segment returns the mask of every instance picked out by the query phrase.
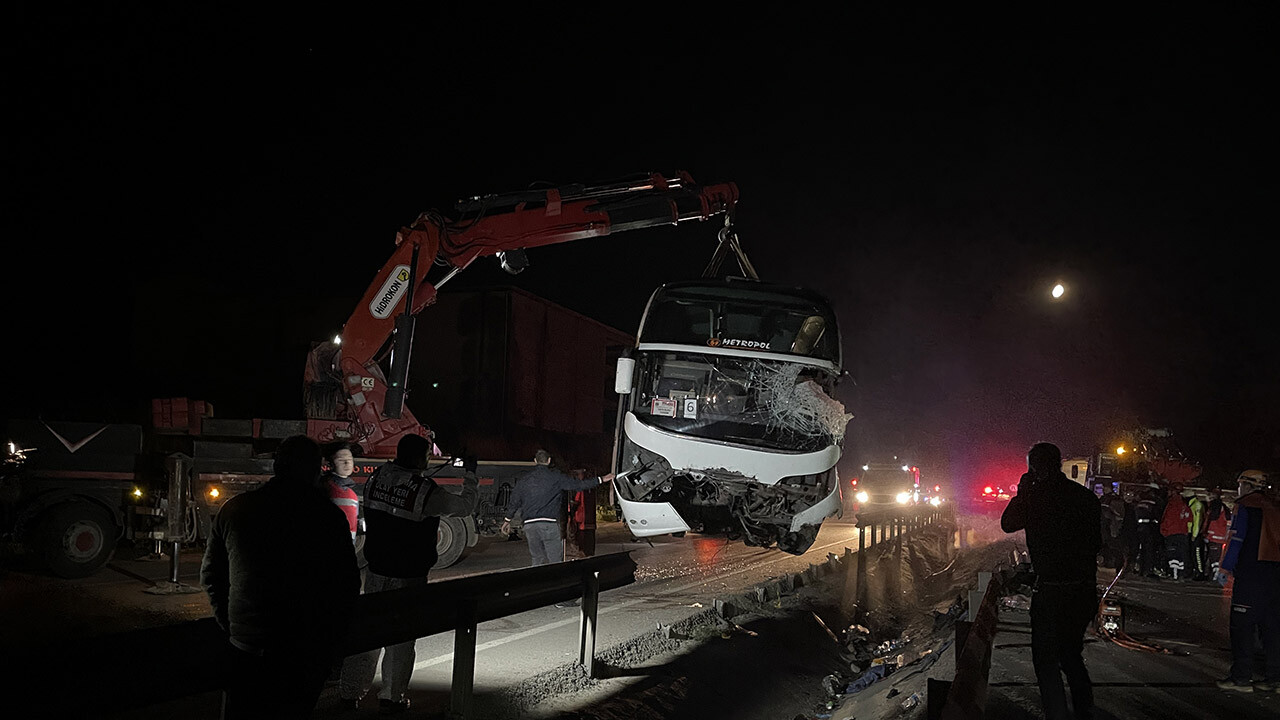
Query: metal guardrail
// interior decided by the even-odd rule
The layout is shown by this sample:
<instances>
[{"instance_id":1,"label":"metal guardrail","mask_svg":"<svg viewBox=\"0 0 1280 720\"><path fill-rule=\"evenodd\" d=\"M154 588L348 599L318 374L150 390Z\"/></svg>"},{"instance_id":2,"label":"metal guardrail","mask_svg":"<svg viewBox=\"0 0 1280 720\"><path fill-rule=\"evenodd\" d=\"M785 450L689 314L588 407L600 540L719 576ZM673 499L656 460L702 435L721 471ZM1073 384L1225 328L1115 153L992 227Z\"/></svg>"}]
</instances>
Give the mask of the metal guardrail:
<instances>
[{"instance_id":1,"label":"metal guardrail","mask_svg":"<svg viewBox=\"0 0 1280 720\"><path fill-rule=\"evenodd\" d=\"M857 605L866 608L868 596L867 567L869 554L877 545L896 540L900 543L902 538L922 528L940 525L954 516L953 506L948 504L942 506L920 505L863 512L856 515L859 532L855 575L857 586Z\"/></svg>"},{"instance_id":2,"label":"metal guardrail","mask_svg":"<svg viewBox=\"0 0 1280 720\"><path fill-rule=\"evenodd\" d=\"M1004 569L996 573L980 572L976 590L969 593L969 620L956 622L955 657L955 676L951 682L929 678L927 688L928 707L927 720L981 720L984 716L989 674L995 636L997 631L999 611L998 601L1008 583L1017 571L1017 567Z\"/></svg>"},{"instance_id":3,"label":"metal guardrail","mask_svg":"<svg viewBox=\"0 0 1280 720\"><path fill-rule=\"evenodd\" d=\"M560 563L434 582L420 587L360 595L356 601L350 629L340 647L343 654L353 654L451 630L455 632L451 708L454 717L471 719L477 624L580 597L579 661L590 676L595 677L595 650L599 592L635 583L636 564L627 551ZM99 716L218 690L224 637L211 617L170 626L114 634L22 652L6 652L7 657L20 660L29 671L9 673L0 690L8 698L34 698L41 712L53 717ZM308 602L304 590L299 590L299 602Z\"/></svg>"}]
</instances>

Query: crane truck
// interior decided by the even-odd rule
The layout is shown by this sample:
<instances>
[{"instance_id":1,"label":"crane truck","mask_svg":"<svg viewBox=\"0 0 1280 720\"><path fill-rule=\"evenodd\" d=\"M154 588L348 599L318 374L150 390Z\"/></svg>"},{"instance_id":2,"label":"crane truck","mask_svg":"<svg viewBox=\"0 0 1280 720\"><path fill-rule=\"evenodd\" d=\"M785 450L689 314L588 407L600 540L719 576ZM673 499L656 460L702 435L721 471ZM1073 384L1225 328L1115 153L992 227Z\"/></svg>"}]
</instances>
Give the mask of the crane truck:
<instances>
[{"instance_id":1,"label":"crane truck","mask_svg":"<svg viewBox=\"0 0 1280 720\"><path fill-rule=\"evenodd\" d=\"M393 252L375 276L336 339L315 344L304 366L304 420L214 418L210 405L178 398L155 400L151 425L9 420L0 456L0 532L43 560L56 575L83 578L104 567L120 539L176 545L204 540L212 517L229 497L262 485L271 475L271 452L282 438L303 433L321 442L346 441L357 445L357 489L379 464L393 457L398 440L408 434L433 435L407 406L410 356L414 340L415 315L433 303L438 289L479 258L494 256L508 273L519 273L529 265L527 249L724 215L728 223L739 196L734 183L701 185L684 172L669 175L647 173L604 184L577 184L471 197L458 202L450 213L429 209L397 233ZM440 524L440 565L456 563L491 515L502 516L505 495L528 462L480 460L481 517L450 518ZM461 482L462 471L450 457L435 457L430 470L442 486Z\"/></svg>"}]
</instances>

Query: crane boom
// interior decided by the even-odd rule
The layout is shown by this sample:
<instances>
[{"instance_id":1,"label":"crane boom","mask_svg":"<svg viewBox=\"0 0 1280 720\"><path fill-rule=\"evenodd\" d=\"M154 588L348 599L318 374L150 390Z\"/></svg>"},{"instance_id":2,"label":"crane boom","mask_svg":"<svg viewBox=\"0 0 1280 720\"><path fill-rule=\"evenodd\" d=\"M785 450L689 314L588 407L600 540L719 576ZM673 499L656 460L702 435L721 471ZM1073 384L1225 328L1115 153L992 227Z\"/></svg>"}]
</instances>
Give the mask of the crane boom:
<instances>
[{"instance_id":1,"label":"crane boom","mask_svg":"<svg viewBox=\"0 0 1280 720\"><path fill-rule=\"evenodd\" d=\"M342 439L359 443L367 456L392 457L399 438L406 434L430 434L404 405L415 315L435 300L437 288L480 257L497 256L505 270L516 274L526 266L525 249L694 220L704 221L722 213L731 216L739 195L734 183L700 186L684 171L670 176L651 173L599 185L571 185L475 197L456 203L452 218L430 209L396 234L396 249L374 278L344 326L340 343L318 343L310 354L304 378L309 435L323 441ZM437 264L447 268L443 277L431 282L427 276ZM384 375L379 361L388 348L391 355L389 373Z\"/></svg>"}]
</instances>

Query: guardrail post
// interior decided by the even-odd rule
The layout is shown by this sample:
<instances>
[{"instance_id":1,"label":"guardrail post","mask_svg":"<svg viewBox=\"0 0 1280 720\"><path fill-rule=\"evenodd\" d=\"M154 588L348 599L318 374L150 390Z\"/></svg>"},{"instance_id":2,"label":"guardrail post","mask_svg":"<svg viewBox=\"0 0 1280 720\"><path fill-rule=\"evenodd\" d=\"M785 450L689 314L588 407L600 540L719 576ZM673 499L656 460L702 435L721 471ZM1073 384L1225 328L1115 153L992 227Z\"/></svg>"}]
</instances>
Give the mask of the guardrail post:
<instances>
[{"instance_id":1,"label":"guardrail post","mask_svg":"<svg viewBox=\"0 0 1280 720\"><path fill-rule=\"evenodd\" d=\"M450 710L451 717L462 720L468 720L472 718L477 625L474 601L467 603L466 608L460 608L455 635Z\"/></svg>"},{"instance_id":2,"label":"guardrail post","mask_svg":"<svg viewBox=\"0 0 1280 720\"><path fill-rule=\"evenodd\" d=\"M856 603L865 613L868 592L867 587L867 566L866 554L867 547L866 542L867 528L862 526L859 530L859 546L857 558L856 574L857 588Z\"/></svg>"},{"instance_id":3,"label":"guardrail post","mask_svg":"<svg viewBox=\"0 0 1280 720\"><path fill-rule=\"evenodd\" d=\"M599 584L599 572L593 572L584 578L583 596L581 603L579 645L580 644L579 662L583 666L588 677L595 678L594 652L596 641L596 628L598 612Z\"/></svg>"},{"instance_id":4,"label":"guardrail post","mask_svg":"<svg viewBox=\"0 0 1280 720\"><path fill-rule=\"evenodd\" d=\"M951 686L952 682L929 677L927 681L927 692L926 696L927 708L926 720L941 720L942 711L945 706L948 692Z\"/></svg>"}]
</instances>

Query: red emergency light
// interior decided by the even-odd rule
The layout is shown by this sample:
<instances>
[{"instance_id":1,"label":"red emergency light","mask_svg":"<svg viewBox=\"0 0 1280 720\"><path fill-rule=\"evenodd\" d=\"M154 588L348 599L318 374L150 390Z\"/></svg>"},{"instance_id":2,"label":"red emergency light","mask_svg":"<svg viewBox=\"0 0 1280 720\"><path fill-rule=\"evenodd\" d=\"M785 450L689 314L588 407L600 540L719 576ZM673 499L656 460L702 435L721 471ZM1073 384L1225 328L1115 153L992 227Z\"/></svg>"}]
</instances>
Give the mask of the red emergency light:
<instances>
[{"instance_id":1,"label":"red emergency light","mask_svg":"<svg viewBox=\"0 0 1280 720\"><path fill-rule=\"evenodd\" d=\"M934 490L936 492L940 492L940 485L935 485Z\"/></svg>"},{"instance_id":2,"label":"red emergency light","mask_svg":"<svg viewBox=\"0 0 1280 720\"><path fill-rule=\"evenodd\" d=\"M988 486L984 488L984 494L992 494L994 489L990 486Z\"/></svg>"}]
</instances>

